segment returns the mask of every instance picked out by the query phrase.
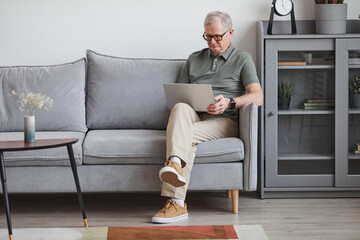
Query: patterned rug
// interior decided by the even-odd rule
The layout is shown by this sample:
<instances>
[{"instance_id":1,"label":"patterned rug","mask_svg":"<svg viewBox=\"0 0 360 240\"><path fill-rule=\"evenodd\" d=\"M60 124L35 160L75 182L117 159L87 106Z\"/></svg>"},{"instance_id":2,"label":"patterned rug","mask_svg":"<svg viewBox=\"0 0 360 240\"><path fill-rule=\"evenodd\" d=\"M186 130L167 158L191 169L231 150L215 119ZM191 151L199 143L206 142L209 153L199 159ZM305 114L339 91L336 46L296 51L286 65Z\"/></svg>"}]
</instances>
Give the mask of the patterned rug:
<instances>
[{"instance_id":1,"label":"patterned rug","mask_svg":"<svg viewBox=\"0 0 360 240\"><path fill-rule=\"evenodd\" d=\"M64 228L14 229L13 232L14 239L39 240L124 240L169 240L204 239L225 239L256 240L268 240L267 236L261 224L256 225L222 225L200 226L156 226L134 227L94 227L74 229L75 228ZM0 229L0 240L8 240L7 229Z\"/></svg>"}]
</instances>

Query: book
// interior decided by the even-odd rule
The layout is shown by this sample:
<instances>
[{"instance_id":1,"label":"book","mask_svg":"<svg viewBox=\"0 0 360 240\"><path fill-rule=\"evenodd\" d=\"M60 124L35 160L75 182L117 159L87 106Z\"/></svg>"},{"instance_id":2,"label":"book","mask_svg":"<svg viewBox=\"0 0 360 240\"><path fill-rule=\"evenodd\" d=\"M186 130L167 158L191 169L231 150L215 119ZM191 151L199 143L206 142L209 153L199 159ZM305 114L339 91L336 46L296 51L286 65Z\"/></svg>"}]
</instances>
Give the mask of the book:
<instances>
[{"instance_id":1,"label":"book","mask_svg":"<svg viewBox=\"0 0 360 240\"><path fill-rule=\"evenodd\" d=\"M308 99L304 101L304 109L307 110L325 110L334 109L335 105L335 100L329 99Z\"/></svg>"},{"instance_id":2,"label":"book","mask_svg":"<svg viewBox=\"0 0 360 240\"><path fill-rule=\"evenodd\" d=\"M360 58L349 58L349 64L351 65L360 64Z\"/></svg>"},{"instance_id":3,"label":"book","mask_svg":"<svg viewBox=\"0 0 360 240\"><path fill-rule=\"evenodd\" d=\"M306 61L278 61L278 66L306 66Z\"/></svg>"}]
</instances>

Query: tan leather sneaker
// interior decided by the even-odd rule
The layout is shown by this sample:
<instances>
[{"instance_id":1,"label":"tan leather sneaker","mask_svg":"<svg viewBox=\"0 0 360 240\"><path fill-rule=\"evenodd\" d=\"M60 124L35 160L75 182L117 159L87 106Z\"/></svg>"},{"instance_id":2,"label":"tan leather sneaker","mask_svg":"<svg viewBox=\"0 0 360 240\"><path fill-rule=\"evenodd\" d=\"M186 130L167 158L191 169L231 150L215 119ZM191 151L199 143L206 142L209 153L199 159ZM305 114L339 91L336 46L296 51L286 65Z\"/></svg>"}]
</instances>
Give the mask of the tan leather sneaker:
<instances>
[{"instance_id":1,"label":"tan leather sneaker","mask_svg":"<svg viewBox=\"0 0 360 240\"><path fill-rule=\"evenodd\" d=\"M152 217L152 222L157 223L169 223L188 218L188 214L186 202L183 207L170 199L166 202L166 203L164 208L162 209Z\"/></svg>"},{"instance_id":2,"label":"tan leather sneaker","mask_svg":"<svg viewBox=\"0 0 360 240\"><path fill-rule=\"evenodd\" d=\"M159 175L161 181L168 183L175 187L180 187L185 185L186 183L186 179L185 179L183 171L180 165L174 162L170 162L170 160L168 160L165 162L165 166L160 170Z\"/></svg>"}]
</instances>

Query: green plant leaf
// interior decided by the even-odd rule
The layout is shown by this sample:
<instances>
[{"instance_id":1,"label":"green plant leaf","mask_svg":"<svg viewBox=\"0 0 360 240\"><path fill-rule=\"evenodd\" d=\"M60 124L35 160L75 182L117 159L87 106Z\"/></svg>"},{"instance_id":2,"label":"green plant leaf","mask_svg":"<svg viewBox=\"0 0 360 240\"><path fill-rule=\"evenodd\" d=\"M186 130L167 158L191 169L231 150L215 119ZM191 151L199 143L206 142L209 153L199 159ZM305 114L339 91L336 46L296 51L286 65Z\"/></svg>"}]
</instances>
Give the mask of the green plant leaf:
<instances>
[{"instance_id":1,"label":"green plant leaf","mask_svg":"<svg viewBox=\"0 0 360 240\"><path fill-rule=\"evenodd\" d=\"M360 75L356 76L355 76L350 80L349 85L350 92L354 94L360 94Z\"/></svg>"},{"instance_id":2,"label":"green plant leaf","mask_svg":"<svg viewBox=\"0 0 360 240\"><path fill-rule=\"evenodd\" d=\"M295 94L295 85L293 83L284 81L280 81L278 85L278 97L281 98L289 98Z\"/></svg>"}]
</instances>

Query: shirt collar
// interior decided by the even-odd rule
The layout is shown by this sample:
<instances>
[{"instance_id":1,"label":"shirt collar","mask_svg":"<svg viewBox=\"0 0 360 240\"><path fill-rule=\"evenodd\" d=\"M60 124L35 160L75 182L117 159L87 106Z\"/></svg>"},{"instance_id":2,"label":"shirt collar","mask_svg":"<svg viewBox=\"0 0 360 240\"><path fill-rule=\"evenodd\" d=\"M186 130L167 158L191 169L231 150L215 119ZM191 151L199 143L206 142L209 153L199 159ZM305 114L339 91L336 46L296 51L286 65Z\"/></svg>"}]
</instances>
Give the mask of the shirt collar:
<instances>
[{"instance_id":1,"label":"shirt collar","mask_svg":"<svg viewBox=\"0 0 360 240\"><path fill-rule=\"evenodd\" d=\"M225 60L229 60L228 59L233 51L234 49L234 47L231 42L228 48L227 48L225 52L217 56L219 56L220 56L224 58ZM213 53L212 52L209 47L209 56L214 57L216 57L216 55Z\"/></svg>"}]
</instances>

